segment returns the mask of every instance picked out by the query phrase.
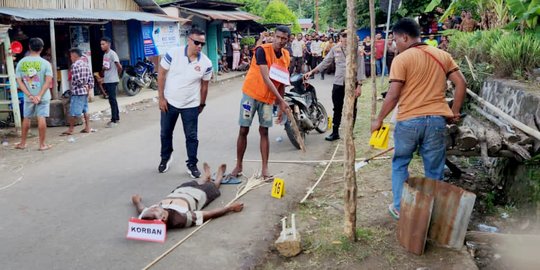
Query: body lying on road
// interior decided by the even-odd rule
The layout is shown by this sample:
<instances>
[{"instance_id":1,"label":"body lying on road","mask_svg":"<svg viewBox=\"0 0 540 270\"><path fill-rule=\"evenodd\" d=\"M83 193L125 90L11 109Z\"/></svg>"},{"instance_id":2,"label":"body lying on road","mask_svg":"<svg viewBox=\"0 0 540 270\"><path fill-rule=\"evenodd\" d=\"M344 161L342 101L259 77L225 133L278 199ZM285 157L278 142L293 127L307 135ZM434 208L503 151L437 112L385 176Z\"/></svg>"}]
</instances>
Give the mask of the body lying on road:
<instances>
[{"instance_id":1,"label":"body lying on road","mask_svg":"<svg viewBox=\"0 0 540 270\"><path fill-rule=\"evenodd\" d=\"M202 211L202 209L222 194L219 190L226 167L224 163L218 168L215 181L211 182L211 173L208 164L204 162L204 176L197 181L192 181L184 183L175 189L165 198L158 203L146 208L142 203L142 199L140 195L132 195L132 201L138 212L140 219L153 220L160 220L167 224L167 229L176 228L183 228L190 227L194 225L201 225L206 221L210 219L220 217L230 212L240 212L243 208L243 203L238 202L222 208L208 211Z\"/></svg>"}]
</instances>

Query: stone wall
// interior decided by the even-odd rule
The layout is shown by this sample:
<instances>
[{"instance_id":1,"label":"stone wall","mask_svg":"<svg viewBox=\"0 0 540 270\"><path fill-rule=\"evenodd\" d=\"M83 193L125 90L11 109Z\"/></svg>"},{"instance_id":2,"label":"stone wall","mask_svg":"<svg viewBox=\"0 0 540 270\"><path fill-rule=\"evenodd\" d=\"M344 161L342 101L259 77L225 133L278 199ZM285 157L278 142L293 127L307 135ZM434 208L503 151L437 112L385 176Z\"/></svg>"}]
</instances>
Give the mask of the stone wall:
<instances>
[{"instance_id":1,"label":"stone wall","mask_svg":"<svg viewBox=\"0 0 540 270\"><path fill-rule=\"evenodd\" d=\"M489 79L484 84L480 94L482 98L494 105L517 120L535 129L540 130L540 89L532 85L527 85L513 81L494 79ZM499 160L494 163L490 171L492 179L492 183L497 187L496 190L502 191L501 196L506 203L510 203L518 205L533 204L540 201L540 162L536 161L529 161L524 164L515 161L505 160ZM540 144L537 140L536 145Z\"/></svg>"},{"instance_id":2,"label":"stone wall","mask_svg":"<svg viewBox=\"0 0 540 270\"><path fill-rule=\"evenodd\" d=\"M481 91L480 96L517 120L535 129L540 130L540 90L534 86L527 85L513 81L490 79L485 82Z\"/></svg>"}]
</instances>

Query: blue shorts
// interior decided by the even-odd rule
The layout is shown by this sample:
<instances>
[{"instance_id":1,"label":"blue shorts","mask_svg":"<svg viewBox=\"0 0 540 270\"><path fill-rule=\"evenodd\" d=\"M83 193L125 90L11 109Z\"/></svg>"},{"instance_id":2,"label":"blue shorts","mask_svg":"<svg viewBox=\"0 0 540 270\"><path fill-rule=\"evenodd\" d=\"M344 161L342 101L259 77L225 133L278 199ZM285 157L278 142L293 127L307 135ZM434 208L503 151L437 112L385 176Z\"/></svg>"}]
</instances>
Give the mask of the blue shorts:
<instances>
[{"instance_id":1,"label":"blue shorts","mask_svg":"<svg viewBox=\"0 0 540 270\"><path fill-rule=\"evenodd\" d=\"M88 109L88 96L86 95L72 95L70 98L70 113L69 111L70 116L74 117L78 117L85 113L87 113Z\"/></svg>"},{"instance_id":2,"label":"blue shorts","mask_svg":"<svg viewBox=\"0 0 540 270\"><path fill-rule=\"evenodd\" d=\"M39 117L49 117L50 107L50 100L42 100L40 103L36 104L33 103L25 100L24 102L23 115L24 118Z\"/></svg>"},{"instance_id":3,"label":"blue shorts","mask_svg":"<svg viewBox=\"0 0 540 270\"><path fill-rule=\"evenodd\" d=\"M260 126L270 128L268 127L272 127L273 113L273 105L264 103L254 99L244 93L240 104L239 125L242 127L250 127L254 117L256 111L257 112Z\"/></svg>"}]
</instances>

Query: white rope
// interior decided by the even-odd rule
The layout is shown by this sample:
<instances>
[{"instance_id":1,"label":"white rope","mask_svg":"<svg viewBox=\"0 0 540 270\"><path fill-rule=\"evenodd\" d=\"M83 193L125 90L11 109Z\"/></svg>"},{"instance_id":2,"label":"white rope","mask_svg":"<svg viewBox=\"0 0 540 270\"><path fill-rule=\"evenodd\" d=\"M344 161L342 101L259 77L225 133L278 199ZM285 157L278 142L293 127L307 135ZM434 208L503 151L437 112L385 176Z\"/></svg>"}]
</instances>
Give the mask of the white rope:
<instances>
[{"instance_id":1,"label":"white rope","mask_svg":"<svg viewBox=\"0 0 540 270\"><path fill-rule=\"evenodd\" d=\"M328 163L326 167L317 181L308 191L306 195L304 197L300 202L300 203L304 203L307 199L313 192L315 188L319 183L322 179L330 166L333 162L339 148L340 144L339 142L336 146L335 150L330 161Z\"/></svg>"},{"instance_id":2,"label":"white rope","mask_svg":"<svg viewBox=\"0 0 540 270\"><path fill-rule=\"evenodd\" d=\"M0 191L3 190L7 189L12 186L14 185L23 179L23 178L21 175L18 179L11 183L5 186L0 188Z\"/></svg>"},{"instance_id":3,"label":"white rope","mask_svg":"<svg viewBox=\"0 0 540 270\"><path fill-rule=\"evenodd\" d=\"M250 191L258 188L268 184L263 177L258 178L254 175L250 178L243 184L239 186L236 195L225 207L229 206L241 197L246 194ZM209 219L186 236L154 260L142 269L145 270L149 269L153 266L158 262L169 254L175 249L187 240L193 235L200 230L214 219Z\"/></svg>"}]
</instances>

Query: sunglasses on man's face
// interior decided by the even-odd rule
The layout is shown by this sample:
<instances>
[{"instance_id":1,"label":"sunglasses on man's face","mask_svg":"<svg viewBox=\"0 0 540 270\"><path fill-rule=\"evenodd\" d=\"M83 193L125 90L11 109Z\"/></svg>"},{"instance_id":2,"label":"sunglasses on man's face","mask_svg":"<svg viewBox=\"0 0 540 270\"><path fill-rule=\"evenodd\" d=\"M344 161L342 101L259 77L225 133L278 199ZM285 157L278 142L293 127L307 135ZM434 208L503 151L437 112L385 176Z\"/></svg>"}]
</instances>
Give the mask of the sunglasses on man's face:
<instances>
[{"instance_id":1,"label":"sunglasses on man's face","mask_svg":"<svg viewBox=\"0 0 540 270\"><path fill-rule=\"evenodd\" d=\"M347 34L342 34L341 37L346 38L347 38Z\"/></svg>"},{"instance_id":2,"label":"sunglasses on man's face","mask_svg":"<svg viewBox=\"0 0 540 270\"><path fill-rule=\"evenodd\" d=\"M196 46L202 45L200 46L205 46L206 43L204 42L199 41L195 40L192 38L190 38L194 43Z\"/></svg>"}]
</instances>

